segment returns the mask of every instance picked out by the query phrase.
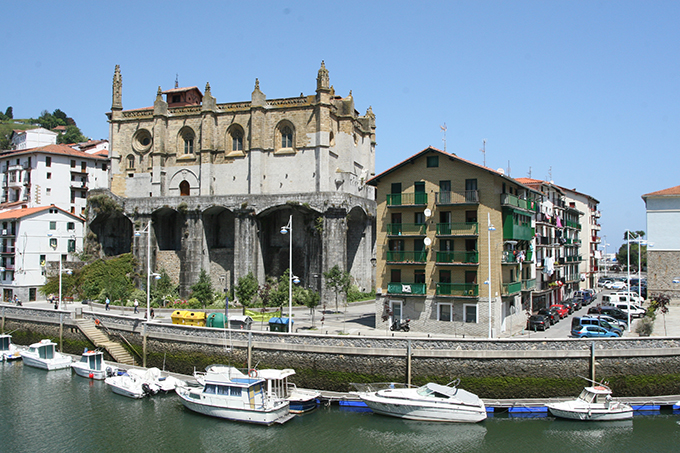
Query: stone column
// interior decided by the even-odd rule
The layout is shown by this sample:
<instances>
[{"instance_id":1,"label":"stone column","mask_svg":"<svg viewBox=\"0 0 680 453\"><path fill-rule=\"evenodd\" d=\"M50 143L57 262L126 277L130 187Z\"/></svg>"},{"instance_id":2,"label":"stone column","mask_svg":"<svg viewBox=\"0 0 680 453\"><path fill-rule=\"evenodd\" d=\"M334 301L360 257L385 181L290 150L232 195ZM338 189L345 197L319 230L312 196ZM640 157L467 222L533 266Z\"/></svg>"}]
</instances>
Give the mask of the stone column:
<instances>
[{"instance_id":1,"label":"stone column","mask_svg":"<svg viewBox=\"0 0 680 453\"><path fill-rule=\"evenodd\" d=\"M238 284L238 279L245 276L251 272L260 281L264 281L264 266L262 265L262 257L260 249L260 244L258 236L259 224L258 220L253 210L242 209L235 211L234 240L234 264L233 275L234 285Z\"/></svg>"},{"instance_id":2,"label":"stone column","mask_svg":"<svg viewBox=\"0 0 680 453\"><path fill-rule=\"evenodd\" d=\"M201 213L197 210L191 210L184 213L185 222L182 231L180 256L181 262L179 282L179 289L181 297L188 297L191 291L190 287L197 282L204 263L204 228Z\"/></svg>"},{"instance_id":3,"label":"stone column","mask_svg":"<svg viewBox=\"0 0 680 453\"><path fill-rule=\"evenodd\" d=\"M342 208L331 208L324 212L324 220L322 240L323 244L323 253L322 272L326 272L337 265L342 272L347 271L347 211ZM328 305L335 303L335 294L331 291L326 290L325 281L322 276L322 280L321 305L325 303Z\"/></svg>"}]
</instances>

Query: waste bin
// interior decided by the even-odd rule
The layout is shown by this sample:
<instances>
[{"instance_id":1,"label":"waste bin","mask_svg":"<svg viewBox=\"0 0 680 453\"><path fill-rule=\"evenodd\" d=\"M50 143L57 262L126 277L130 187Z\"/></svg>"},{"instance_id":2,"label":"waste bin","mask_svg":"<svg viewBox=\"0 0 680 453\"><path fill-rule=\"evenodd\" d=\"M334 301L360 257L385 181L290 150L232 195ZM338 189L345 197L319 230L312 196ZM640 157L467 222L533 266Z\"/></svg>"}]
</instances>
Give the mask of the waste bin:
<instances>
[{"instance_id":1,"label":"waste bin","mask_svg":"<svg viewBox=\"0 0 680 453\"><path fill-rule=\"evenodd\" d=\"M270 331L275 332L288 332L288 326L289 318L274 317L269 320L269 327Z\"/></svg>"},{"instance_id":2,"label":"waste bin","mask_svg":"<svg viewBox=\"0 0 680 453\"><path fill-rule=\"evenodd\" d=\"M250 330L253 320L250 316L234 315L236 316L231 316L229 320L230 329Z\"/></svg>"}]
</instances>

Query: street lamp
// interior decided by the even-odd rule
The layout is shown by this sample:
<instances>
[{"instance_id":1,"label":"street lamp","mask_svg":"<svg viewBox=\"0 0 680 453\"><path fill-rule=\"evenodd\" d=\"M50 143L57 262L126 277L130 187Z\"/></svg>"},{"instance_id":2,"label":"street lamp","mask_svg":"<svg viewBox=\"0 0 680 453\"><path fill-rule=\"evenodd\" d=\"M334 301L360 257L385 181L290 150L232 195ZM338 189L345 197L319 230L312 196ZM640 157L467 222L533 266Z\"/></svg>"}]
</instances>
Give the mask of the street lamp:
<instances>
[{"instance_id":1,"label":"street lamp","mask_svg":"<svg viewBox=\"0 0 680 453\"><path fill-rule=\"evenodd\" d=\"M134 236L137 237L141 237L142 234L147 234L147 270L146 301L147 308L146 317L147 321L150 321L150 280L152 276L157 280L160 279L160 274L155 273L151 274L151 220L149 219L147 226L143 230L139 231L135 231Z\"/></svg>"},{"instance_id":2,"label":"street lamp","mask_svg":"<svg viewBox=\"0 0 680 453\"><path fill-rule=\"evenodd\" d=\"M65 272L69 275L73 274L71 269L62 269L62 259L60 255L59 260L59 293L58 306L61 310L62 300L62 273Z\"/></svg>"},{"instance_id":3,"label":"street lamp","mask_svg":"<svg viewBox=\"0 0 680 453\"><path fill-rule=\"evenodd\" d=\"M492 337L492 326L491 313L492 309L491 296L492 291L491 286L491 232L497 229L491 224L490 219L490 213L487 213L488 227L488 280L484 283L488 285L488 338L491 339Z\"/></svg>"},{"instance_id":4,"label":"street lamp","mask_svg":"<svg viewBox=\"0 0 680 453\"><path fill-rule=\"evenodd\" d=\"M299 279L293 275L292 268L292 229L293 215L291 214L288 221L287 225L281 227L280 234L289 234L289 308L288 312L289 316L288 325L288 332L292 334L292 286L294 277L299 283Z\"/></svg>"},{"instance_id":5,"label":"street lamp","mask_svg":"<svg viewBox=\"0 0 680 453\"><path fill-rule=\"evenodd\" d=\"M604 240L604 276L607 277L607 246L609 245L606 241L606 235L603 236Z\"/></svg>"}]
</instances>

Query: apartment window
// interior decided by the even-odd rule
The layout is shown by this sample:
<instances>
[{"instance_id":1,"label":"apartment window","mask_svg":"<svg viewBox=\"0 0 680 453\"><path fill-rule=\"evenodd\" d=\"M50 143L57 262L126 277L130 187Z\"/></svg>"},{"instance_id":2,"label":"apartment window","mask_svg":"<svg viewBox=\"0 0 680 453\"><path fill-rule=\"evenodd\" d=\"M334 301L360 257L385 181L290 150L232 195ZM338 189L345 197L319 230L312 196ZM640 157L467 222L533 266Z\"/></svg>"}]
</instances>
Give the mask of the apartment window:
<instances>
[{"instance_id":1,"label":"apartment window","mask_svg":"<svg viewBox=\"0 0 680 453\"><path fill-rule=\"evenodd\" d=\"M45 266L46 264L46 255L40 255L40 264L41 266Z\"/></svg>"},{"instance_id":2,"label":"apartment window","mask_svg":"<svg viewBox=\"0 0 680 453\"><path fill-rule=\"evenodd\" d=\"M16 172L10 172L9 175L9 181L12 182L16 182Z\"/></svg>"},{"instance_id":3,"label":"apartment window","mask_svg":"<svg viewBox=\"0 0 680 453\"><path fill-rule=\"evenodd\" d=\"M50 221L49 228L51 230L56 230L56 221Z\"/></svg>"},{"instance_id":4,"label":"apartment window","mask_svg":"<svg viewBox=\"0 0 680 453\"><path fill-rule=\"evenodd\" d=\"M50 246L51 248L56 249L57 247L57 239L55 238L50 238L50 242L49 240Z\"/></svg>"},{"instance_id":5,"label":"apartment window","mask_svg":"<svg viewBox=\"0 0 680 453\"><path fill-rule=\"evenodd\" d=\"M478 322L477 317L477 305L471 305L465 304L464 306L465 322L468 323L476 323Z\"/></svg>"},{"instance_id":6,"label":"apartment window","mask_svg":"<svg viewBox=\"0 0 680 453\"><path fill-rule=\"evenodd\" d=\"M427 159L427 167L438 167L439 160L438 159L439 156L428 156Z\"/></svg>"},{"instance_id":7,"label":"apartment window","mask_svg":"<svg viewBox=\"0 0 680 453\"><path fill-rule=\"evenodd\" d=\"M85 191L81 191L80 194L80 198L84 199L88 196L86 196L86 192Z\"/></svg>"},{"instance_id":8,"label":"apartment window","mask_svg":"<svg viewBox=\"0 0 680 453\"><path fill-rule=\"evenodd\" d=\"M51 161L52 161L50 156L46 156L45 161L46 167L51 167Z\"/></svg>"},{"instance_id":9,"label":"apartment window","mask_svg":"<svg viewBox=\"0 0 680 453\"><path fill-rule=\"evenodd\" d=\"M87 163L83 161L81 161L81 170L82 172L86 172L87 167Z\"/></svg>"},{"instance_id":10,"label":"apartment window","mask_svg":"<svg viewBox=\"0 0 680 453\"><path fill-rule=\"evenodd\" d=\"M425 270L421 270L417 269L418 270L414 270L414 283L420 284L424 284L426 283L425 276Z\"/></svg>"},{"instance_id":11,"label":"apartment window","mask_svg":"<svg viewBox=\"0 0 680 453\"><path fill-rule=\"evenodd\" d=\"M391 269L391 282L394 283L401 283L401 270L399 269Z\"/></svg>"},{"instance_id":12,"label":"apartment window","mask_svg":"<svg viewBox=\"0 0 680 453\"><path fill-rule=\"evenodd\" d=\"M51 188L46 188L46 196L51 196Z\"/></svg>"},{"instance_id":13,"label":"apartment window","mask_svg":"<svg viewBox=\"0 0 680 453\"><path fill-rule=\"evenodd\" d=\"M47 172L46 177L46 179L49 179L47 180L51 179L52 175L52 173L51 172Z\"/></svg>"},{"instance_id":14,"label":"apartment window","mask_svg":"<svg viewBox=\"0 0 680 453\"><path fill-rule=\"evenodd\" d=\"M67 230L75 230L75 223L73 222L67 222Z\"/></svg>"},{"instance_id":15,"label":"apartment window","mask_svg":"<svg viewBox=\"0 0 680 453\"><path fill-rule=\"evenodd\" d=\"M75 168L76 166L76 162L75 160L71 160L70 164L71 168Z\"/></svg>"},{"instance_id":16,"label":"apartment window","mask_svg":"<svg viewBox=\"0 0 680 453\"><path fill-rule=\"evenodd\" d=\"M107 165L106 163L102 163L102 169L103 171L107 171Z\"/></svg>"},{"instance_id":17,"label":"apartment window","mask_svg":"<svg viewBox=\"0 0 680 453\"><path fill-rule=\"evenodd\" d=\"M70 252L75 252L76 250L76 243L75 239L69 239L68 242L68 247L67 251Z\"/></svg>"},{"instance_id":18,"label":"apartment window","mask_svg":"<svg viewBox=\"0 0 680 453\"><path fill-rule=\"evenodd\" d=\"M448 303L439 303L438 306L438 321L444 321L449 322L453 321L453 313L452 304Z\"/></svg>"}]
</instances>

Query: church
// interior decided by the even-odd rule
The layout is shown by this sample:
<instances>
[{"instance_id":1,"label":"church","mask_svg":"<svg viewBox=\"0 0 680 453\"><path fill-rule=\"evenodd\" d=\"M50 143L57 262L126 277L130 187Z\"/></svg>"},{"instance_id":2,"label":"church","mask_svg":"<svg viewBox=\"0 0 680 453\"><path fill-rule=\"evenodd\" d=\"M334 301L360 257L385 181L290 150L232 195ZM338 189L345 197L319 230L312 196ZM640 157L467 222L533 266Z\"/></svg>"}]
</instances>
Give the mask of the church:
<instances>
[{"instance_id":1,"label":"church","mask_svg":"<svg viewBox=\"0 0 680 453\"><path fill-rule=\"evenodd\" d=\"M111 112L107 114L110 127L111 188L90 193L89 230L100 256L111 256L131 252L155 274L164 270L180 287L180 294L186 296L204 268L210 276L214 287L227 290L251 271L262 284L267 276L282 276L292 261L292 272L304 287L322 290L322 273L336 265L351 274L353 283L366 292L374 287L376 218L375 187L365 185L375 172L375 117L370 106L363 116L356 112L351 90L347 97L337 96L329 81L329 73L323 61L317 75L315 94L289 98L268 99L256 78L250 101L218 103L208 82L202 92L197 86L157 90L153 106L124 110L121 67L115 66Z\"/></svg>"}]
</instances>

